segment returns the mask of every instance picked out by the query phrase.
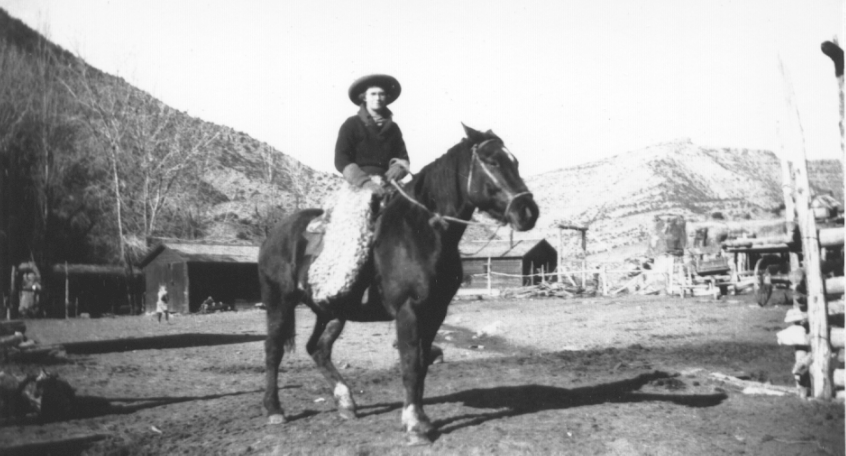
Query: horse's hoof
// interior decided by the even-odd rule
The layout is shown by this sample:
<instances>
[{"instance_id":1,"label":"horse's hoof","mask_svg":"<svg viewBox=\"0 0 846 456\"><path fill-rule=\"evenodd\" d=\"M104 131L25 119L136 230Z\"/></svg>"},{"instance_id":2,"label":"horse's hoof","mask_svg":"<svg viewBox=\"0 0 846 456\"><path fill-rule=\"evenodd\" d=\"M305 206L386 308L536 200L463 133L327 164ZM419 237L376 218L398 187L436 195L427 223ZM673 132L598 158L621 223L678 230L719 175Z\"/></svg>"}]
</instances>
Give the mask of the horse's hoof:
<instances>
[{"instance_id":1,"label":"horse's hoof","mask_svg":"<svg viewBox=\"0 0 846 456\"><path fill-rule=\"evenodd\" d=\"M435 429L433 425L427 419L417 423L410 432L415 433L422 435L428 435L432 433Z\"/></svg>"},{"instance_id":2,"label":"horse's hoof","mask_svg":"<svg viewBox=\"0 0 846 456\"><path fill-rule=\"evenodd\" d=\"M278 414L274 414L269 416L268 420L268 424L271 425L278 425L285 424L287 421L284 415Z\"/></svg>"},{"instance_id":3,"label":"horse's hoof","mask_svg":"<svg viewBox=\"0 0 846 456\"><path fill-rule=\"evenodd\" d=\"M339 416L345 420L352 420L357 419L356 411L353 409L338 408Z\"/></svg>"},{"instance_id":4,"label":"horse's hoof","mask_svg":"<svg viewBox=\"0 0 846 456\"><path fill-rule=\"evenodd\" d=\"M429 354L428 365L438 364L444 362L444 357L443 350L439 347L435 345L431 345L431 349Z\"/></svg>"},{"instance_id":5,"label":"horse's hoof","mask_svg":"<svg viewBox=\"0 0 846 456\"><path fill-rule=\"evenodd\" d=\"M432 440L428 436L424 434L414 433L407 433L407 439L406 446L417 446L432 445Z\"/></svg>"}]
</instances>

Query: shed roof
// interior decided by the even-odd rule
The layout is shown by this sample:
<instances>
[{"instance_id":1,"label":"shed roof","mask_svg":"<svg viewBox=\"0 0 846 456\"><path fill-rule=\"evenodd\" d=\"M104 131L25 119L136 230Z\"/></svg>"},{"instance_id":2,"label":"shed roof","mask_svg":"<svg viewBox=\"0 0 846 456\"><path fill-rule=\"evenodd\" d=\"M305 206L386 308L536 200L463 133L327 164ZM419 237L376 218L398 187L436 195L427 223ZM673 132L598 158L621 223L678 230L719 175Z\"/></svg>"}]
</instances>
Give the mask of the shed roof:
<instances>
[{"instance_id":1,"label":"shed roof","mask_svg":"<svg viewBox=\"0 0 846 456\"><path fill-rule=\"evenodd\" d=\"M460 242L459 249L462 258L522 258L535 248L543 244L554 251L554 248L543 238L538 240L516 240L512 242L506 240L502 241L498 240L486 241L470 241Z\"/></svg>"},{"instance_id":2,"label":"shed roof","mask_svg":"<svg viewBox=\"0 0 846 456\"><path fill-rule=\"evenodd\" d=\"M144 258L140 264L142 268L151 262L162 252L166 249L172 250L188 262L221 263L257 263L259 250L259 246L243 245L232 245L168 242L164 242L159 244Z\"/></svg>"},{"instance_id":3,"label":"shed roof","mask_svg":"<svg viewBox=\"0 0 846 456\"><path fill-rule=\"evenodd\" d=\"M127 275L127 269L122 266L89 264L55 264L52 269L54 273L63 274L67 271L68 275L105 276L113 276L122 277ZM134 267L130 270L132 275L141 275L141 271Z\"/></svg>"}]
</instances>

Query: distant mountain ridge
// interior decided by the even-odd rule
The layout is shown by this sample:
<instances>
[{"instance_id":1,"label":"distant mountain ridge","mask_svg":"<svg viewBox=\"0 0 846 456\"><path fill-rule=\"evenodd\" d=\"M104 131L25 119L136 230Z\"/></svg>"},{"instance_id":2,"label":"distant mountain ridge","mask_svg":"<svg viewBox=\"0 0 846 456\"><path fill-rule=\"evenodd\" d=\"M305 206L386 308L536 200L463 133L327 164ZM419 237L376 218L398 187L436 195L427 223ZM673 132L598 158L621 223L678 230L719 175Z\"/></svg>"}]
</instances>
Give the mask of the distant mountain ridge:
<instances>
[{"instance_id":1,"label":"distant mountain ridge","mask_svg":"<svg viewBox=\"0 0 846 456\"><path fill-rule=\"evenodd\" d=\"M687 140L677 140L648 147L589 163L529 177L525 180L542 210L537 226L530 234L519 233L519 237L545 237L556 240L557 230L553 226L556 221L568 221L580 224L590 224L588 249L593 252L600 252L646 240L655 215L669 212L681 214L690 220L701 219L718 210L728 219L776 217L774 211L783 203L780 160L771 151L759 150L700 147ZM839 201L843 202L843 170L840 160L812 160L808 164L812 188L816 191L831 191Z\"/></svg>"},{"instance_id":2,"label":"distant mountain ridge","mask_svg":"<svg viewBox=\"0 0 846 456\"><path fill-rule=\"evenodd\" d=\"M780 163L772 152L760 150L707 148L695 145L688 140L677 140L648 147L589 163L525 178L540 207L541 215L534 231L513 234L515 239L546 238L556 247L557 230L554 225L558 220L590 225L588 248L596 253L646 240L655 214L670 212L683 214L690 219L702 218L715 211L720 211L728 218L768 218L782 202ZM269 223L268 214L274 211L278 215L307 207L321 207L343 181L339 175L314 170L275 148L244 133L179 113L190 121L200 136L211 138L198 169L185 171L199 178L201 185L176 197L172 203L179 207L200 202L209 221L203 235L208 241L258 243L263 238L259 226ZM73 55L46 40L27 26L0 9L0 39L33 55L44 42L62 61L77 60ZM819 191L832 191L838 200L843 201L843 169L840 160L816 160L808 163L812 186ZM154 97L131 86L124 80L93 69L102 84L115 84L130 87L137 92L140 103L160 103ZM495 234L490 227L470 226L464 239L487 239ZM496 232L497 239L508 239L507 228ZM167 237L172 233L163 232L156 235Z\"/></svg>"}]
</instances>

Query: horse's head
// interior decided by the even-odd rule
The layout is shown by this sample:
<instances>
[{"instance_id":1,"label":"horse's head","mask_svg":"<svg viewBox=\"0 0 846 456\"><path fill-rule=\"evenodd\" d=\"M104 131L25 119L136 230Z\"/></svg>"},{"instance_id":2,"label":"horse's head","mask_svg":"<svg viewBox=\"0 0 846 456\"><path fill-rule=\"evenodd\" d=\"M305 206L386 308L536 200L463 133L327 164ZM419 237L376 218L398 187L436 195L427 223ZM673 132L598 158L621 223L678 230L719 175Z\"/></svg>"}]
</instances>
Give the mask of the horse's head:
<instances>
[{"instance_id":1,"label":"horse's head","mask_svg":"<svg viewBox=\"0 0 846 456\"><path fill-rule=\"evenodd\" d=\"M466 189L470 201L478 208L501 222L510 224L515 230L524 231L533 228L539 215L539 209L519 173L519 164L516 158L505 146L502 140L490 131L482 133L464 125L464 129L472 146Z\"/></svg>"}]
</instances>

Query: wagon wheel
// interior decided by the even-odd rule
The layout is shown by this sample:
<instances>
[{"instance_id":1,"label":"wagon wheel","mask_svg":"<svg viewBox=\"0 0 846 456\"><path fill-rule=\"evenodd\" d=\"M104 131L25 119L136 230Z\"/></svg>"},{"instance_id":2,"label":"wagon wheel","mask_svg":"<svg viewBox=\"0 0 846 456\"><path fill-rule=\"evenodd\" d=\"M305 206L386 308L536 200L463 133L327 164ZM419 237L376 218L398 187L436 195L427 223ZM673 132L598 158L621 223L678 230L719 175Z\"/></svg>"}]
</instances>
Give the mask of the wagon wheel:
<instances>
[{"instance_id":1,"label":"wagon wheel","mask_svg":"<svg viewBox=\"0 0 846 456\"><path fill-rule=\"evenodd\" d=\"M754 289L757 302L760 307L766 307L771 296L773 288L770 275L768 270L760 271L759 270L763 257L756 262L754 272L754 276L756 279L754 283Z\"/></svg>"}]
</instances>

